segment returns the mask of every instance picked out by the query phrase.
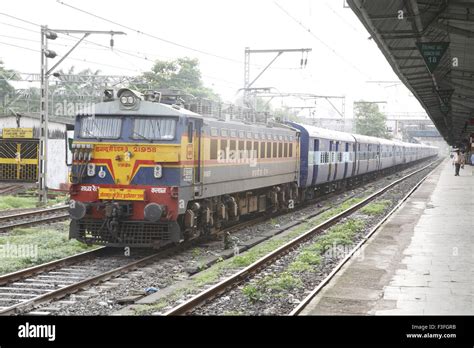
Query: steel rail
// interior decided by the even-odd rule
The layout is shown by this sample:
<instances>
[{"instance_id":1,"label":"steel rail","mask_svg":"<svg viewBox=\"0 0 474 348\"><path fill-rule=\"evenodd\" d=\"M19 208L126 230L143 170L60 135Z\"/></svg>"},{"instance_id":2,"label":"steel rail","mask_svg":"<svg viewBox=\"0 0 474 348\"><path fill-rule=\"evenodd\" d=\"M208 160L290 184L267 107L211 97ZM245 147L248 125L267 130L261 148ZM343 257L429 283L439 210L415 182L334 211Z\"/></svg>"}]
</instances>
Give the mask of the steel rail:
<instances>
[{"instance_id":1,"label":"steel rail","mask_svg":"<svg viewBox=\"0 0 474 348\"><path fill-rule=\"evenodd\" d=\"M162 256L162 252L158 252L114 269L96 275L66 286L49 292L17 304L5 308L0 310L0 315L14 315L25 311L47 301L57 299L66 296L93 284L99 283L128 272L137 268L144 264L149 262L158 257Z\"/></svg>"},{"instance_id":2,"label":"steel rail","mask_svg":"<svg viewBox=\"0 0 474 348\"><path fill-rule=\"evenodd\" d=\"M39 209L34 211L20 213L2 216L0 216L0 232L4 232L13 228L39 224L47 222L57 221L67 219L70 215L67 213L56 215L42 216L40 215L59 213L63 211L67 211L68 205L64 205L57 207L43 209ZM36 217L34 221L30 219ZM14 219L14 222L9 221Z\"/></svg>"},{"instance_id":3,"label":"steel rail","mask_svg":"<svg viewBox=\"0 0 474 348\"><path fill-rule=\"evenodd\" d=\"M401 199L398 204L377 223L349 253L344 259L339 262L337 266L333 269L329 275L319 283L317 287L300 302L297 307L292 310L288 315L291 316L295 316L301 313L303 310L312 300L329 282L337 273L351 258L370 238L375 232L379 230L383 223L391 217L401 206L416 190L440 164L441 162L437 165L425 176Z\"/></svg>"},{"instance_id":4,"label":"steel rail","mask_svg":"<svg viewBox=\"0 0 474 348\"><path fill-rule=\"evenodd\" d=\"M340 213L334 216L314 227L304 233L261 258L245 268L216 284L177 306L164 313L165 316L178 315L183 315L224 293L249 277L260 269L271 263L275 260L286 254L294 248L312 237L317 233L330 227L338 222L343 218L358 210L373 200L401 182L422 171L439 161L435 161L391 183Z\"/></svg>"}]
</instances>

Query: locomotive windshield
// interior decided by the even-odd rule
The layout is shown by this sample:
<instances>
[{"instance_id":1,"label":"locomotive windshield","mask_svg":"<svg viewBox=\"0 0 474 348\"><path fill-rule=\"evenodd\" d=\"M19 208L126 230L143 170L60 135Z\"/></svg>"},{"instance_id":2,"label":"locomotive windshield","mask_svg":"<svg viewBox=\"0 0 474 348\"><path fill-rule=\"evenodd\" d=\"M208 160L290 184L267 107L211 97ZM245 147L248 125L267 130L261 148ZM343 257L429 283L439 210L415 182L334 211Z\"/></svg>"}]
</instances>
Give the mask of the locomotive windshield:
<instances>
[{"instance_id":1,"label":"locomotive windshield","mask_svg":"<svg viewBox=\"0 0 474 348\"><path fill-rule=\"evenodd\" d=\"M145 118L134 118L134 126L132 136L135 139L160 140L172 140L175 138L176 128L177 119L168 117L149 117Z\"/></svg>"},{"instance_id":2,"label":"locomotive windshield","mask_svg":"<svg viewBox=\"0 0 474 348\"><path fill-rule=\"evenodd\" d=\"M112 117L85 117L81 119L80 128L80 138L94 138L99 139L103 138L110 139L116 139L120 137L121 128L122 122L122 118Z\"/></svg>"}]
</instances>

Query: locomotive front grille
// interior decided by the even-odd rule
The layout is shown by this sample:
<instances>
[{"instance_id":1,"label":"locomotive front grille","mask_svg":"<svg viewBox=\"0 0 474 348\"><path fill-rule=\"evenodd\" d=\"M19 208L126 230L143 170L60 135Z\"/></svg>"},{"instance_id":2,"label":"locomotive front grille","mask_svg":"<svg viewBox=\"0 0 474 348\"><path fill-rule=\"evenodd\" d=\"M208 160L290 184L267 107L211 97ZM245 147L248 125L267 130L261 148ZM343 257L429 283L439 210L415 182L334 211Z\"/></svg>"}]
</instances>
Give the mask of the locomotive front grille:
<instances>
[{"instance_id":1,"label":"locomotive front grille","mask_svg":"<svg viewBox=\"0 0 474 348\"><path fill-rule=\"evenodd\" d=\"M102 220L82 220L77 223L76 238L84 242L94 244L129 246L144 247L171 241L171 229L168 223L151 223L135 221L122 221L119 226L116 233L109 231Z\"/></svg>"}]
</instances>

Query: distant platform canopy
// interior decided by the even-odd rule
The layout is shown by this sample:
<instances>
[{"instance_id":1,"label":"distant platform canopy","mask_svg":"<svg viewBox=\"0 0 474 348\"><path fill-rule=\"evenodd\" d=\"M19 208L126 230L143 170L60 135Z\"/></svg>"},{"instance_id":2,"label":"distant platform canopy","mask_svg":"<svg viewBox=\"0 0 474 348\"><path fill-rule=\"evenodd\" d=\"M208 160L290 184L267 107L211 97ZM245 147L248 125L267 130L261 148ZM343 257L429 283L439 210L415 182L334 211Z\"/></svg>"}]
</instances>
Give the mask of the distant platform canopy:
<instances>
[{"instance_id":1,"label":"distant platform canopy","mask_svg":"<svg viewBox=\"0 0 474 348\"><path fill-rule=\"evenodd\" d=\"M348 4L367 29L398 76L420 102L445 140L452 145L458 145L467 142L470 135L474 137L474 1L440 0L347 0Z\"/></svg>"}]
</instances>

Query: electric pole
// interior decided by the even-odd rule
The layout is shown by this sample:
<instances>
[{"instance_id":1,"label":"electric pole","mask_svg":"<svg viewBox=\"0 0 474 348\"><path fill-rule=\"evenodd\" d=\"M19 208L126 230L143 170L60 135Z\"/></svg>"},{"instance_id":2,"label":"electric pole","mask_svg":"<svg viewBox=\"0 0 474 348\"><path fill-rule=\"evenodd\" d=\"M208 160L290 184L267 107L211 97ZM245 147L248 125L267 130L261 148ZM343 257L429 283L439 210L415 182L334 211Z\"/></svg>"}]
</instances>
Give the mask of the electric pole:
<instances>
[{"instance_id":1,"label":"electric pole","mask_svg":"<svg viewBox=\"0 0 474 348\"><path fill-rule=\"evenodd\" d=\"M301 52L302 54L300 64L301 68L305 67L307 63L307 54L313 50L311 48L291 49L270 49L252 50L248 47L245 48L244 71L244 105L253 108L250 104L250 89L252 86L260 77L273 63L279 56L286 52ZM250 53L278 53L263 69L250 83ZM303 57L306 52L306 58Z\"/></svg>"},{"instance_id":2,"label":"electric pole","mask_svg":"<svg viewBox=\"0 0 474 348\"><path fill-rule=\"evenodd\" d=\"M46 204L48 199L47 194L48 193L47 180L48 124L48 108L49 98L48 91L49 77L57 66L68 57L71 52L87 37L92 34L106 34L111 35L110 45L112 49L114 44L113 35L124 35L124 32L112 31L69 30L54 29L50 29L46 26L41 26L41 70L40 77L41 89L40 98L40 130L39 153L39 169L38 174L39 196L39 200L41 204ZM48 70L48 58L53 59L58 55L53 51L48 49L48 40L55 40L57 37L57 33L70 34L85 34L52 68Z\"/></svg>"}]
</instances>

